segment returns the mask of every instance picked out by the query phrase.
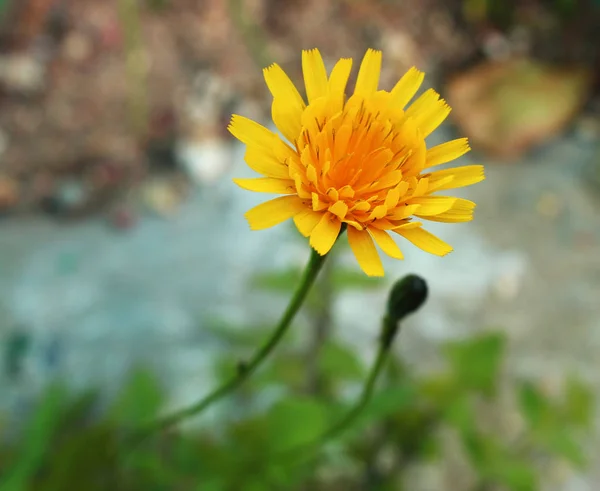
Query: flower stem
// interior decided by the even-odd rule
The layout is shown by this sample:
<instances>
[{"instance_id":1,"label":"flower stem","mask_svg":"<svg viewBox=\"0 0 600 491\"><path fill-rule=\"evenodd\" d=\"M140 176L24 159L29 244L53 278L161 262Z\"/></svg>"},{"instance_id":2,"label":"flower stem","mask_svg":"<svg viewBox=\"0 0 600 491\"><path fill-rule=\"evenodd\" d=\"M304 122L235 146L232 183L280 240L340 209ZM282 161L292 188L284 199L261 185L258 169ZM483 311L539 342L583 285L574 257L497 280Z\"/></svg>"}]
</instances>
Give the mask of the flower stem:
<instances>
[{"instance_id":1,"label":"flower stem","mask_svg":"<svg viewBox=\"0 0 600 491\"><path fill-rule=\"evenodd\" d=\"M360 398L346 414L343 418L330 428L311 444L307 456L311 455L312 451L316 451L329 441L334 439L352 425L362 412L371 400L378 378L384 366L390 352L391 343L390 332L392 338L397 333L398 327L398 321L387 316L382 320L382 335L379 342L379 346L377 354L363 387Z\"/></svg>"},{"instance_id":2,"label":"flower stem","mask_svg":"<svg viewBox=\"0 0 600 491\"><path fill-rule=\"evenodd\" d=\"M285 461L289 464L290 460L295 466L305 463L316 456L323 445L334 439L351 426L370 402L379 376L389 355L392 341L399 329L398 320L386 315L382 321L382 329L377 354L364 385L359 399L345 415L344 417L313 441L284 451L274 457L274 461L281 462Z\"/></svg>"},{"instance_id":3,"label":"flower stem","mask_svg":"<svg viewBox=\"0 0 600 491\"><path fill-rule=\"evenodd\" d=\"M357 402L340 421L330 428L319 438L318 445L320 447L325 443L335 438L354 423L354 422L360 415L371 399L376 385L377 380L388 356L390 351L389 349L390 345L384 342L380 342L378 351L376 357L364 386L360 397ZM388 320L384 318L384 323Z\"/></svg>"},{"instance_id":4,"label":"flower stem","mask_svg":"<svg viewBox=\"0 0 600 491\"><path fill-rule=\"evenodd\" d=\"M298 286L277 326L269 338L252 357L249 361L240 363L236 373L228 381L216 388L195 404L166 416L155 423L139 436L143 438L153 432L166 429L185 419L199 414L237 388L254 372L273 350L290 327L291 322L302 305L322 266L327 256L321 256L315 251L311 249L311 255Z\"/></svg>"}]
</instances>

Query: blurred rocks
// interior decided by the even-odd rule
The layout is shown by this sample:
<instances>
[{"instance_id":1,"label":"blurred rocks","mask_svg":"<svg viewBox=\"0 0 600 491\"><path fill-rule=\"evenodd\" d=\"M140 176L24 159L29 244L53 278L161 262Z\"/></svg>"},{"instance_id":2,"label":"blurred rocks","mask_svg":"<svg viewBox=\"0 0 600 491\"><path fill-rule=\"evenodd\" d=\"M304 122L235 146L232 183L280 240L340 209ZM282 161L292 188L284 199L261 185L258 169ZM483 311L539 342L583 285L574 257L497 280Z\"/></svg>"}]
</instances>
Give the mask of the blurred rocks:
<instances>
[{"instance_id":1,"label":"blurred rocks","mask_svg":"<svg viewBox=\"0 0 600 491\"><path fill-rule=\"evenodd\" d=\"M7 55L0 56L0 84L9 92L20 94L29 95L41 92L44 88L46 84L45 73L45 67L42 61L38 59L31 53L15 53Z\"/></svg>"},{"instance_id":2,"label":"blurred rocks","mask_svg":"<svg viewBox=\"0 0 600 491\"><path fill-rule=\"evenodd\" d=\"M536 54L540 36L531 20L541 16L519 8L511 26L501 30L490 17L488 9L463 12L465 5L432 0L421 2L290 1L254 0L232 5L219 0L135 2L125 16L115 2L38 0L13 1L0 30L0 117L2 131L0 173L17 177L18 185L26 190L18 195L17 209L36 210L42 200L48 200L48 188L38 197L38 172L50 176L55 185L88 172L84 167L94 165L87 156L115 162L125 174L184 172L196 183L212 183L228 166L226 143L232 140L225 130L230 115L235 111L262 122L268 118L271 101L259 68L276 61L301 85L300 49L319 47L329 69L340 56L355 58L355 67L368 46L385 50L381 87L390 88L408 67L415 65L435 78L469 62L481 53L493 60L509 60L516 55ZM472 136L473 144L495 155L517 155L563 128L585 97L584 76L573 70L549 71L507 61L498 70L493 63L478 72L462 73L448 91L455 102L456 121ZM121 186L122 180L96 176L107 181L102 189ZM553 13L538 5L536 12L552 21ZM554 18L551 33L560 33L563 25ZM591 135L593 124L581 126L582 134ZM544 104L542 94L547 98L559 103ZM349 82L349 90L355 81L356 69Z\"/></svg>"},{"instance_id":3,"label":"blurred rocks","mask_svg":"<svg viewBox=\"0 0 600 491\"><path fill-rule=\"evenodd\" d=\"M0 175L0 215L10 210L16 206L20 198L19 187L16 181L8 176L4 176Z\"/></svg>"},{"instance_id":4,"label":"blurred rocks","mask_svg":"<svg viewBox=\"0 0 600 491\"><path fill-rule=\"evenodd\" d=\"M121 205L115 208L111 213L109 217L109 222L114 229L122 231L129 230L134 227L137 221L137 217L135 211L130 207L125 205Z\"/></svg>"},{"instance_id":5,"label":"blurred rocks","mask_svg":"<svg viewBox=\"0 0 600 491\"><path fill-rule=\"evenodd\" d=\"M171 177L157 177L146 180L141 187L141 194L142 200L148 210L163 218L167 218L171 217L176 213L186 197L189 191L189 187L185 179L180 176L175 176Z\"/></svg>"},{"instance_id":6,"label":"blurred rocks","mask_svg":"<svg viewBox=\"0 0 600 491\"><path fill-rule=\"evenodd\" d=\"M526 59L517 59L504 62L486 62L469 71L454 77L447 86L446 93L448 102L453 108L452 117L460 128L461 133L469 137L473 147L501 159L514 160L532 148L546 141L566 127L587 100L591 86L591 73L587 69L579 67L551 67Z\"/></svg>"}]
</instances>

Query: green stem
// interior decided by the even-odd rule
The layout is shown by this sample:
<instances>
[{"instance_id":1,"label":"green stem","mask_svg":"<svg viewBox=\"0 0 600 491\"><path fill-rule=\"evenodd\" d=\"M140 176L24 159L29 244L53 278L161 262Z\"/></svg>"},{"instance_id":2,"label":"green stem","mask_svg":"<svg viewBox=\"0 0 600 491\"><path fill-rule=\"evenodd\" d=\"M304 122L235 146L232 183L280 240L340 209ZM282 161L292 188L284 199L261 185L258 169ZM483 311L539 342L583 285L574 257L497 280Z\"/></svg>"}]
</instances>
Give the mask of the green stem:
<instances>
[{"instance_id":1,"label":"green stem","mask_svg":"<svg viewBox=\"0 0 600 491\"><path fill-rule=\"evenodd\" d=\"M359 400L345 416L336 424L328 430L319 438L318 445L321 446L325 443L335 438L351 425L360 415L371 399L379 376L389 354L389 350L381 343L374 363L371 369L367 380L364 386Z\"/></svg>"},{"instance_id":2,"label":"green stem","mask_svg":"<svg viewBox=\"0 0 600 491\"><path fill-rule=\"evenodd\" d=\"M240 363L236 374L223 384L215 389L198 402L188 407L167 416L155 423L139 436L143 438L155 431L162 430L172 426L189 417L199 414L237 388L255 371L273 350L290 327L291 322L302 305L322 266L327 256L321 256L315 251L311 249L311 255L308 263L304 271L298 287L277 326L267 341L252 357L249 361Z\"/></svg>"},{"instance_id":3,"label":"green stem","mask_svg":"<svg viewBox=\"0 0 600 491\"><path fill-rule=\"evenodd\" d=\"M399 327L397 320L386 316L382 322L382 332L376 357L363 388L360 398L357 402L346 414L343 418L325 432L316 440L308 444L284 452L277 456L291 460L295 457L298 464L314 455L326 443L332 440L349 428L361 414L371 399L379 376L389 355L393 338L398 331Z\"/></svg>"}]
</instances>

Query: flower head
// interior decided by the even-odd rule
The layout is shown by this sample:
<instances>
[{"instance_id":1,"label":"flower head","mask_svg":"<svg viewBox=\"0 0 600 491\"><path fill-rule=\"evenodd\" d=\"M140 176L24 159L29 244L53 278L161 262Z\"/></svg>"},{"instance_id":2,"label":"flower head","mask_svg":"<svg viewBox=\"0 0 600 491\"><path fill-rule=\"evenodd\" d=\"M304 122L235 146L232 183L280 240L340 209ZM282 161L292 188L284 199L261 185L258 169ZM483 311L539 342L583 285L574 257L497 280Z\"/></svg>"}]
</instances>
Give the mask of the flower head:
<instances>
[{"instance_id":1,"label":"flower head","mask_svg":"<svg viewBox=\"0 0 600 491\"><path fill-rule=\"evenodd\" d=\"M302 65L307 98L306 102L283 70L276 64L263 70L266 83L273 96L272 115L274 124L285 138L242 116L234 115L229 126L230 133L247 145L245 159L249 167L266 177L233 180L244 189L284 195L259 205L247 212L246 217L252 230L266 229L292 217L299 231L310 240L310 245L321 255L328 253L339 235L342 225L346 223L349 243L362 269L367 275L383 276L383 267L375 245L392 257L402 259L403 255L390 234L401 236L425 251L441 256L451 252L451 246L425 230L415 218L443 222L465 222L472 219L475 204L465 199L431 194L436 192L471 185L484 179L483 166L473 165L434 171L430 168L458 158L469 150L467 139L463 137L428 149L424 139L449 115L450 107L430 88L405 109L422 83L424 74L412 67L390 91L378 90L382 54L378 51L368 49L360 66L353 95L346 98L345 91L352 65L352 59L339 59L328 77L320 52L315 49L302 52Z\"/></svg>"}]
</instances>

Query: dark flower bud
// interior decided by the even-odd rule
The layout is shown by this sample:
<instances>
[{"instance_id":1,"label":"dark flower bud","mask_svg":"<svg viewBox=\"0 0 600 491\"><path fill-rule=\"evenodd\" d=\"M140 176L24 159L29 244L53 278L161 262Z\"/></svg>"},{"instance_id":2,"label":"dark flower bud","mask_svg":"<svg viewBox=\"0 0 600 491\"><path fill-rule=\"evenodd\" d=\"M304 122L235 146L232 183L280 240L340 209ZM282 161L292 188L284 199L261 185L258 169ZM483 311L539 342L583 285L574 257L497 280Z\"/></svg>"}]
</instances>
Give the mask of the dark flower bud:
<instances>
[{"instance_id":1,"label":"dark flower bud","mask_svg":"<svg viewBox=\"0 0 600 491\"><path fill-rule=\"evenodd\" d=\"M428 290L426 281L419 276L411 274L406 276L394 284L389 295L387 305L387 310L383 325L382 341L387 348L390 345L397 332L399 322L408 315L418 310L424 303L427 297Z\"/></svg>"},{"instance_id":2,"label":"dark flower bud","mask_svg":"<svg viewBox=\"0 0 600 491\"><path fill-rule=\"evenodd\" d=\"M387 308L387 315L396 321L402 320L403 318L419 309L424 303L427 297L428 290L426 281L419 276L411 274L406 276L394 284L389 294Z\"/></svg>"}]
</instances>

